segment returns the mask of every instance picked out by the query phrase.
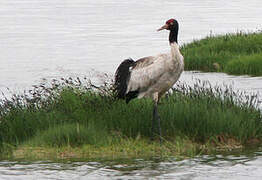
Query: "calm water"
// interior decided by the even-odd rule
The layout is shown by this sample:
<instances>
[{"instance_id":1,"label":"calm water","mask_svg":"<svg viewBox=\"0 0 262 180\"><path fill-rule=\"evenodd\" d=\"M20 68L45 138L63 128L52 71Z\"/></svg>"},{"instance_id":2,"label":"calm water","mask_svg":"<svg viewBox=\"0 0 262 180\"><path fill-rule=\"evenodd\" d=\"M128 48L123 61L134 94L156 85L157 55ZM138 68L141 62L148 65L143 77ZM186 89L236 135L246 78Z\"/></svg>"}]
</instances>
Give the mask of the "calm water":
<instances>
[{"instance_id":1,"label":"calm water","mask_svg":"<svg viewBox=\"0 0 262 180\"><path fill-rule=\"evenodd\" d=\"M114 0L76 0L72 1L52 0L0 0L0 90L6 92L7 87L13 90L21 90L29 88L34 84L39 84L42 78L50 79L68 76L86 76L96 80L103 73L113 74L118 64L127 57L137 58L169 51L167 37L169 32L155 32L169 18L174 17L180 22L179 43L183 44L210 34L221 34L240 31L256 31L262 29L261 18L262 0L243 1L239 0L226 1L222 0L215 1L211 0L124 0L120 1ZM261 149L249 155L238 156L234 155L211 157L207 156L181 161L170 160L157 162L153 161L134 160L131 164L120 163L110 164L102 162L55 163L49 162L36 162L32 163L3 161L0 162L0 179L87 179L101 179L104 175L110 179L146 179L155 177L161 179L262 179L261 169L262 165ZM262 93L262 78L242 76L238 77L219 73L204 73L184 72L180 80L191 85L195 79L208 80L214 85L231 85L238 90L242 90L252 93Z\"/></svg>"},{"instance_id":2,"label":"calm water","mask_svg":"<svg viewBox=\"0 0 262 180\"><path fill-rule=\"evenodd\" d=\"M262 153L261 152L255 152L243 154L227 155L202 156L184 160L169 159L165 160L154 159L150 160L137 159L131 160L121 160L97 162L93 161L75 162L66 162L62 163L52 162L16 162L4 161L0 162L0 179L20 180L23 179L31 180L40 179L44 180L49 179L60 179L58 180L67 179L75 180L86 179L90 180L93 179L171 179L187 180L192 179L206 180L215 179L219 180L223 179L238 180L259 180L262 176Z\"/></svg>"},{"instance_id":3,"label":"calm water","mask_svg":"<svg viewBox=\"0 0 262 180\"><path fill-rule=\"evenodd\" d=\"M167 38L168 31L156 32L156 29L163 25L166 20L172 17L176 18L180 22L179 43L182 44L206 36L212 31L213 34L220 34L242 30L247 31L255 31L262 28L261 19L261 10L262 2L258 0L243 1L239 0L230 1L220 0L216 1L208 0L203 1L197 0L124 0L120 1L114 0L76 0L72 1L54 0L47 0L43 1L37 0L1 0L0 3L0 78L0 89L11 88L22 88L30 86L34 83L38 83L41 78L49 78L65 76L73 76L88 75L93 76L93 71L113 73L120 62L124 59L130 57L135 59L141 57L169 51Z\"/></svg>"}]
</instances>

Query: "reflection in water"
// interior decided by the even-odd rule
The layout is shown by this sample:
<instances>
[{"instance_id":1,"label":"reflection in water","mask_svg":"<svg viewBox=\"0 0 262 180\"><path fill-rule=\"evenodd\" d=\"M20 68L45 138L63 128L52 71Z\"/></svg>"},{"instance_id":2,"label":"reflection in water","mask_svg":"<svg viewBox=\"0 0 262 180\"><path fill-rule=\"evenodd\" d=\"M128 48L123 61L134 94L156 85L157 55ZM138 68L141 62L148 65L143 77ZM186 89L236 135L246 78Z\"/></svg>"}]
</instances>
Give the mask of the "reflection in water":
<instances>
[{"instance_id":1,"label":"reflection in water","mask_svg":"<svg viewBox=\"0 0 262 180\"><path fill-rule=\"evenodd\" d=\"M181 161L173 159L165 159L145 160L141 159L129 160L90 162L68 162L64 163L44 162L36 162L32 163L20 162L12 162L6 161L0 162L0 179L102 179L146 179L150 178L165 179L235 179L258 179L262 178L262 153L261 152L253 152L248 155L226 155L202 156L190 159L186 159Z\"/></svg>"}]
</instances>

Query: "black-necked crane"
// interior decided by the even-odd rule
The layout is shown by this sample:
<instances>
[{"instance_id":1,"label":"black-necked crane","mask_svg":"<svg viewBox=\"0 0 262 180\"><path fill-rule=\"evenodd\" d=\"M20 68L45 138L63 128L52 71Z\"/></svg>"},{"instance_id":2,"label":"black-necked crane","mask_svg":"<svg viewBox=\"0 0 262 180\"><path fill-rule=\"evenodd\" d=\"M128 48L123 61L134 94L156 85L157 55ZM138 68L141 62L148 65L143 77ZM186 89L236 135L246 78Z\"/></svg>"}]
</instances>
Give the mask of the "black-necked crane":
<instances>
[{"instance_id":1,"label":"black-necked crane","mask_svg":"<svg viewBox=\"0 0 262 180\"><path fill-rule=\"evenodd\" d=\"M160 118L158 112L158 104L161 97L164 94L174 85L179 78L184 69L184 58L180 52L179 47L177 41L179 25L176 19L169 19L161 28L156 31L160 31L165 29L170 31L169 40L171 51L170 53L156 55L142 58L135 61L131 59L127 59L122 62L117 69L115 75L115 86L118 98L125 99L127 103L132 99L135 98L151 97L154 102L153 110L152 129L152 135L154 134L156 121L158 125L158 132L161 142L161 133Z\"/></svg>"}]
</instances>

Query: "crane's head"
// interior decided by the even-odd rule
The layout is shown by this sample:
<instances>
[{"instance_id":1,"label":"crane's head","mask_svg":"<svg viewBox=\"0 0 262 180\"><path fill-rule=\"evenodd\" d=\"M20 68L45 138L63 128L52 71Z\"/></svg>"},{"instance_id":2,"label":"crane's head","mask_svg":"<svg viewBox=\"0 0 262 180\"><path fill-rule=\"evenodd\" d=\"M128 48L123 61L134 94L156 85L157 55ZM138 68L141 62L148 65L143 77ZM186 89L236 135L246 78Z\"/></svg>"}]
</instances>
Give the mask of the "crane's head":
<instances>
[{"instance_id":1,"label":"crane's head","mask_svg":"<svg viewBox=\"0 0 262 180\"><path fill-rule=\"evenodd\" d=\"M167 23L156 31L160 31L164 29L169 30L179 29L178 28L178 24L177 20L173 19L169 19L169 20L165 22Z\"/></svg>"}]
</instances>

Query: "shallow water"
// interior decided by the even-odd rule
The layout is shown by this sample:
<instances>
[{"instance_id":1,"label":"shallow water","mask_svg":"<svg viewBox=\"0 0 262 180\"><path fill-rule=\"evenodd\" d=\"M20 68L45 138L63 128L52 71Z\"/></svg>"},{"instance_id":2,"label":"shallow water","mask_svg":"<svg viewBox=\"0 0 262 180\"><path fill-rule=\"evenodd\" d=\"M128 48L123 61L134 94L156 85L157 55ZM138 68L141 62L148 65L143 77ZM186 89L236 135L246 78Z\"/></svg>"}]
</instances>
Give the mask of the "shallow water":
<instances>
[{"instance_id":1,"label":"shallow water","mask_svg":"<svg viewBox=\"0 0 262 180\"><path fill-rule=\"evenodd\" d=\"M76 179L182 179L219 179L238 179L236 180L244 179L257 180L262 178L262 151L252 152L253 153L247 152L244 154L223 155L203 156L183 160L169 159L157 159L146 160L142 159L124 160L125 159L109 161L86 161L70 162L70 161L61 163L55 162L46 162L42 161L34 162L30 162L4 161L0 162L0 179L29 179Z\"/></svg>"},{"instance_id":2,"label":"shallow water","mask_svg":"<svg viewBox=\"0 0 262 180\"><path fill-rule=\"evenodd\" d=\"M98 80L103 73L113 74L118 64L124 59L130 57L136 59L141 57L169 51L167 38L168 32L155 32L167 19L174 17L180 22L179 43L183 44L210 34L221 34L243 30L244 32L262 30L261 13L262 0L243 1L239 0L230 1L220 0L216 1L210 0L201 1L197 0L135 0L131 1L125 0L120 1L114 0L77 0L71 1L49 0L42 1L38 0L0 0L0 90L7 93L6 88L10 88L12 91L30 88L34 84L39 84L42 78L49 79L70 76L85 76ZM261 148L254 152L240 155L233 154L225 156L203 156L181 161L171 160L135 160L131 163L115 161L111 163L105 162L76 162L66 163L44 162L22 162L0 161L0 179L117 179L247 179L262 179L262 163ZM251 93L262 93L262 77L232 76L221 73L184 72L180 81L191 85L196 79L209 80L212 85L232 85L235 90L242 90Z\"/></svg>"}]
</instances>

